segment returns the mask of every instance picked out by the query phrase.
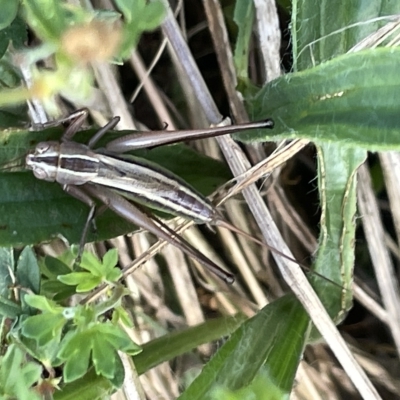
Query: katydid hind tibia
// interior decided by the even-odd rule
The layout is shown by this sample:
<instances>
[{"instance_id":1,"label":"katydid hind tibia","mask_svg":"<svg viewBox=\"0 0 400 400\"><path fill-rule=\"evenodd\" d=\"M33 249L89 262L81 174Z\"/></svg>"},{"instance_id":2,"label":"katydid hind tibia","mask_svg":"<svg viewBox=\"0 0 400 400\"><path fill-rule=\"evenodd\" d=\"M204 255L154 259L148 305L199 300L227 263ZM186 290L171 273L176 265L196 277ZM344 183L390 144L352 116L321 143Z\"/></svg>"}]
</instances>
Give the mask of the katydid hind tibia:
<instances>
[{"instance_id":1,"label":"katydid hind tibia","mask_svg":"<svg viewBox=\"0 0 400 400\"><path fill-rule=\"evenodd\" d=\"M71 122L59 142L53 141L41 142L26 157L26 166L33 171L36 178L60 183L65 191L90 206L89 216L82 236L81 245L82 247L89 224L95 213L96 203L93 199L98 199L110 209L127 220L176 246L188 255L198 261L219 277L230 283L234 281L233 275L218 266L157 218L150 215L143 207L157 209L201 223L224 226L231 230L231 225L224 221L221 215L211 202L180 178L161 167L137 157L127 157L121 154L137 148L152 147L187 140L218 136L250 129L272 128L274 123L270 120L259 122L200 130L149 132L125 136L109 142L103 149L92 150L102 136L117 125L119 118L115 117L95 134L86 146L71 140L87 117L87 110L80 110L70 118Z\"/></svg>"}]
</instances>

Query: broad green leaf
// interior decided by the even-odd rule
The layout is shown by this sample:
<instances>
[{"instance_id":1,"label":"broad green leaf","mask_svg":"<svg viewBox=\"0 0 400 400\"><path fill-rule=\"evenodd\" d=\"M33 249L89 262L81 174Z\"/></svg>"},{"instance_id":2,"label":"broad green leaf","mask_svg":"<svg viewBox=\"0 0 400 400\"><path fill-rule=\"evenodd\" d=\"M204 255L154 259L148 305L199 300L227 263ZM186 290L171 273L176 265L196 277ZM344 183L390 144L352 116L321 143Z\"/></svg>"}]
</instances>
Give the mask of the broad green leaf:
<instances>
[{"instance_id":1,"label":"broad green leaf","mask_svg":"<svg viewBox=\"0 0 400 400\"><path fill-rule=\"evenodd\" d=\"M331 61L326 62L338 54L345 53L361 40L381 26L385 21L370 23L376 17L398 13L400 9L400 5L389 1L381 0L368 3L368 7L362 7L357 0L326 9L321 4L319 17L312 8L314 4L310 1L300 4L293 16L294 31L302 25L303 18L314 22L313 32L304 29L300 32L294 52L297 68L310 68L316 63L323 67L335 61L344 61L345 66L340 67L340 75L349 71L349 76L341 75L346 87L326 92L331 97L324 116L318 115L318 106L311 120L320 120L323 126L330 116L333 136L331 141L316 140L318 156L318 176L321 207L321 228L315 268L318 272L339 283L343 288L341 292L337 289L328 288L327 282L313 278L314 286L331 316L339 323L351 306L352 296L351 290L353 278L356 200L356 170L366 157L365 149L372 150L397 148L400 143L398 139L398 125L394 117L395 99L391 88L386 83L400 53L398 48L383 48L354 53L338 57ZM376 71L375 63L381 55L383 64L377 63L382 68L376 76L371 76L369 68ZM368 84L364 86L359 78L363 78ZM399 82L391 82L395 89ZM348 65L352 59L354 66ZM314 126L314 131L320 127ZM343 27L343 20L347 25Z\"/></svg>"},{"instance_id":2,"label":"broad green leaf","mask_svg":"<svg viewBox=\"0 0 400 400\"><path fill-rule=\"evenodd\" d=\"M45 343L45 345L40 344L36 339L29 338L18 333L18 342L21 347L31 358L35 359L40 362L43 366L47 367L51 366L55 367L58 366L56 356L59 346L59 338L57 337Z\"/></svg>"},{"instance_id":3,"label":"broad green leaf","mask_svg":"<svg viewBox=\"0 0 400 400\"><path fill-rule=\"evenodd\" d=\"M145 30L152 30L157 28L161 23L164 17L165 13L165 7L161 1L154 1L147 4L143 12L140 16L143 19L142 24L142 28Z\"/></svg>"},{"instance_id":4,"label":"broad green leaf","mask_svg":"<svg viewBox=\"0 0 400 400\"><path fill-rule=\"evenodd\" d=\"M56 301L60 302L70 297L76 293L75 287L66 285L57 280L49 280L43 282L41 286L41 294L52 297Z\"/></svg>"},{"instance_id":5,"label":"broad green leaf","mask_svg":"<svg viewBox=\"0 0 400 400\"><path fill-rule=\"evenodd\" d=\"M400 57L400 48L378 48L340 56L307 70L285 75L268 84L254 97L248 99L248 106L253 120L272 118L275 123L274 130L262 130L257 134L242 134L239 139L247 141L306 138L316 143L336 143L341 146L354 147L361 147L368 150L395 150L400 148L398 121L398 111L400 104L398 93L400 86L400 76L396 73Z\"/></svg>"},{"instance_id":6,"label":"broad green leaf","mask_svg":"<svg viewBox=\"0 0 400 400\"><path fill-rule=\"evenodd\" d=\"M203 369L201 373L190 386L179 398L180 400L211 399L215 388L221 387L231 390L237 390L250 384L256 376L263 364L268 377L266 384L275 390L284 393L288 396L290 392L297 367L302 354L309 323L307 315L301 306L293 296L285 296L263 308L252 318L244 322L231 336L211 360Z\"/></svg>"},{"instance_id":7,"label":"broad green leaf","mask_svg":"<svg viewBox=\"0 0 400 400\"><path fill-rule=\"evenodd\" d=\"M388 16L398 14L400 9L399 3L389 0L376 0L366 1L352 0L340 3L324 0L320 1L310 0L297 0L293 2L292 27L292 38L294 66L294 70L304 70L334 57L339 56L347 52L356 44L390 20L375 21L376 17ZM363 64L357 64L359 68Z\"/></svg>"},{"instance_id":8,"label":"broad green leaf","mask_svg":"<svg viewBox=\"0 0 400 400\"><path fill-rule=\"evenodd\" d=\"M341 55L376 28L377 24L364 28L366 19L378 17L381 13L396 14L400 11L398 3L386 1L368 2L350 1L343 3L334 3L327 1L300 0L292 2L292 39L296 72L285 75L268 84L256 96L247 96L248 106L252 119L272 118L276 125L273 131L246 136L250 140L272 140L305 138L316 143L319 163L318 174L322 213L320 241L315 266L321 274L338 283L341 288L319 278L312 277L313 285L330 313L338 322L351 305L351 287L354 256L356 169L365 158L366 150L395 149L400 148L397 111L399 106L397 94L400 84L395 73L400 56L400 48L366 50L355 54ZM272 345L265 366L270 373L272 382L277 382L284 376L286 384L278 387L289 389L294 375L288 371L283 371L281 376L275 369L279 349ZM269 339L279 344L287 334L278 327ZM305 329L298 337L292 337L292 345L299 344L307 338ZM347 30L348 22L357 24L360 29ZM290 323L286 316L282 315L281 324Z\"/></svg>"},{"instance_id":9,"label":"broad green leaf","mask_svg":"<svg viewBox=\"0 0 400 400\"><path fill-rule=\"evenodd\" d=\"M18 171L27 151L40 141L60 139L61 135L61 129L48 129L40 132L30 132L18 130L8 130L0 133L0 165L4 165L12 160L17 161L18 172L0 173L0 246L11 245L17 246L42 242L61 235L66 238L72 243L78 243L89 212L88 207L64 192L59 184L37 180L30 171ZM219 185L227 181L230 175L225 166L218 162L195 152L186 146L180 145L173 145L137 152L136 154L159 164L180 176L204 194L209 194ZM132 231L136 228L123 219L108 210L96 219L97 232L89 232L88 241L100 240L113 237ZM87 140L94 134L94 130L79 133L78 139ZM117 134L110 133L107 140L115 138Z\"/></svg>"}]
</instances>

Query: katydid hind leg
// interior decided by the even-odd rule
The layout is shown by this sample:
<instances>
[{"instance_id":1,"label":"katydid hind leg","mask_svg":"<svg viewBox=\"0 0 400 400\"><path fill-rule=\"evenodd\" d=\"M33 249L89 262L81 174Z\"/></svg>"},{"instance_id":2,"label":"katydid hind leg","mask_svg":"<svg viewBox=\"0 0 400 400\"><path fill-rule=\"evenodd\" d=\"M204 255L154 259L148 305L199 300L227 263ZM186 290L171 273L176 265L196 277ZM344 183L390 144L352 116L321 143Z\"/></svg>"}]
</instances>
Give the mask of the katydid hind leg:
<instances>
[{"instance_id":1,"label":"katydid hind leg","mask_svg":"<svg viewBox=\"0 0 400 400\"><path fill-rule=\"evenodd\" d=\"M162 239L177 247L182 251L206 267L217 276L224 280L226 283L231 284L234 282L234 275L221 268L196 249L188 242L171 229L156 218L152 219L148 215L121 196L111 190L88 183L84 185L84 190L93 197L98 199L108 206L112 210L117 214L129 221L135 225L147 230Z\"/></svg>"},{"instance_id":2,"label":"katydid hind leg","mask_svg":"<svg viewBox=\"0 0 400 400\"><path fill-rule=\"evenodd\" d=\"M254 129L271 129L273 126L273 120L266 120L259 122L253 122L242 124L204 129L192 130L168 131L158 131L140 132L124 136L111 141L106 145L106 149L112 152L121 153L137 149L148 148L152 148L163 145L176 143L189 140L201 139L219 136L231 133L236 133L247 130Z\"/></svg>"}]
</instances>

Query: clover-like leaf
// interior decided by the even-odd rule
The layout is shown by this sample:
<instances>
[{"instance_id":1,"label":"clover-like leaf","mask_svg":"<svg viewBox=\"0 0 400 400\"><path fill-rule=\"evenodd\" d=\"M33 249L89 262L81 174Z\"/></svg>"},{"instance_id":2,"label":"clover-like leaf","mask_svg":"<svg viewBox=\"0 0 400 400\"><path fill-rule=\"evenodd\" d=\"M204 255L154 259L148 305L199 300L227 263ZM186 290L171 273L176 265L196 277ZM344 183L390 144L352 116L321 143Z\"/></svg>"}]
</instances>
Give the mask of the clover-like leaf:
<instances>
[{"instance_id":1,"label":"clover-like leaf","mask_svg":"<svg viewBox=\"0 0 400 400\"><path fill-rule=\"evenodd\" d=\"M22 334L28 338L36 340L39 346L43 346L53 340L59 341L61 336L62 330L67 320L62 314L57 314L46 312L46 313L34 316L29 317L23 322L22 327Z\"/></svg>"},{"instance_id":2,"label":"clover-like leaf","mask_svg":"<svg viewBox=\"0 0 400 400\"><path fill-rule=\"evenodd\" d=\"M26 295L25 298L26 303L30 306L34 308L36 308L42 311L45 311L56 314L62 312L63 308L63 307L60 306L55 302L43 296L31 294L32 295Z\"/></svg>"},{"instance_id":3,"label":"clover-like leaf","mask_svg":"<svg viewBox=\"0 0 400 400\"><path fill-rule=\"evenodd\" d=\"M76 292L85 292L89 291L93 289L100 284L102 280L101 277L92 275L90 272L74 272L69 274L60 276L58 278L59 281L67 285L76 286Z\"/></svg>"},{"instance_id":4,"label":"clover-like leaf","mask_svg":"<svg viewBox=\"0 0 400 400\"><path fill-rule=\"evenodd\" d=\"M90 291L103 282L116 282L121 276L121 271L116 266L118 259L118 254L116 249L112 249L105 254L101 262L96 256L89 252L84 252L80 266L88 272L73 272L69 274L58 276L58 280L64 284L77 286L76 291L79 292L83 292Z\"/></svg>"},{"instance_id":5,"label":"clover-like leaf","mask_svg":"<svg viewBox=\"0 0 400 400\"><path fill-rule=\"evenodd\" d=\"M102 276L104 268L102 263L93 253L86 251L82 254L82 259L80 263L80 267L92 273L93 275L98 276Z\"/></svg>"},{"instance_id":6,"label":"clover-like leaf","mask_svg":"<svg viewBox=\"0 0 400 400\"><path fill-rule=\"evenodd\" d=\"M131 341L127 334L118 327L110 322L94 325L83 331L71 333L62 341L58 358L65 361L64 374L64 381L69 382L73 381L83 376L89 368L89 363L91 359L97 374L113 379L117 371L117 367L120 363L117 351L123 351L129 354L136 354L142 350Z\"/></svg>"},{"instance_id":7,"label":"clover-like leaf","mask_svg":"<svg viewBox=\"0 0 400 400\"><path fill-rule=\"evenodd\" d=\"M64 339L61 344L61 348L58 354L58 358L62 361L66 361L63 372L64 381L67 383L75 380L83 376L89 368L91 349L90 341L91 329L84 332L70 332Z\"/></svg>"},{"instance_id":8,"label":"clover-like leaf","mask_svg":"<svg viewBox=\"0 0 400 400\"><path fill-rule=\"evenodd\" d=\"M98 326L98 332L101 334L102 340L106 340L112 344L115 349L125 352L131 355L137 354L141 352L141 347L135 344L123 330L119 327L111 323L104 323Z\"/></svg>"},{"instance_id":9,"label":"clover-like leaf","mask_svg":"<svg viewBox=\"0 0 400 400\"><path fill-rule=\"evenodd\" d=\"M115 249L111 249L104 255L103 260L103 266L106 271L110 271L113 269L114 269L118 262L118 253L117 249L113 248Z\"/></svg>"}]
</instances>

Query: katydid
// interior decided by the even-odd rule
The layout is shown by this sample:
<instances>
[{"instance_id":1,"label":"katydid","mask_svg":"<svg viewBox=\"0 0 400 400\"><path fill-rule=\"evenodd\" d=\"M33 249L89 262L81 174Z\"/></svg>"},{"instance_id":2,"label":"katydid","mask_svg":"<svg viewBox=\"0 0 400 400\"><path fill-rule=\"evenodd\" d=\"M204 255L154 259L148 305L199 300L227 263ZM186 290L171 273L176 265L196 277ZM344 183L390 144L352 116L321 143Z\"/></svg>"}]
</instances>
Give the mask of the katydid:
<instances>
[{"instance_id":1,"label":"katydid","mask_svg":"<svg viewBox=\"0 0 400 400\"><path fill-rule=\"evenodd\" d=\"M207 138L250 129L269 129L273 127L273 120L199 130L150 132L128 135L109 142L104 148L95 150L93 148L102 136L117 125L119 118L115 117L95 134L87 145L71 141L87 117L88 111L84 109L73 114L67 119L72 121L64 133L60 142L52 141L38 143L36 148L26 156L26 167L32 170L36 178L48 181L55 181L62 185L64 190L90 207L89 216L82 235L81 246L83 246L89 224L95 215L96 203L93 198L98 199L117 214L140 227L176 246L188 255L199 262L228 283L233 283L234 276L218 266L157 218L141 207L157 209L201 223L223 226L229 229L239 231L224 220L222 216L209 200L176 175L155 164L138 157L127 157L121 154L134 149L174 143L184 140Z\"/></svg>"}]
</instances>

